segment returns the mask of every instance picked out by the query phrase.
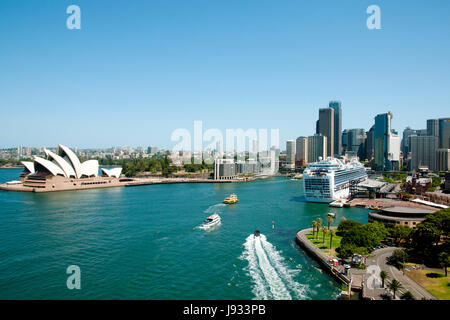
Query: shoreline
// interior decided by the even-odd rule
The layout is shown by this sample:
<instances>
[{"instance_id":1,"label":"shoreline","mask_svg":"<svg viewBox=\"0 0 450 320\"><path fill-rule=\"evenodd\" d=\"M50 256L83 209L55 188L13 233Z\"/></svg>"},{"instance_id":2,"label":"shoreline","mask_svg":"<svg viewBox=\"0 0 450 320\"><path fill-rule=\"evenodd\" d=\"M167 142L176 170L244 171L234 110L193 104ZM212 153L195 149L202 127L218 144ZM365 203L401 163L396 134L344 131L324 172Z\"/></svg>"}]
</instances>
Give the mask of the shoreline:
<instances>
[{"instance_id":1,"label":"shoreline","mask_svg":"<svg viewBox=\"0 0 450 320\"><path fill-rule=\"evenodd\" d=\"M89 183L90 179L78 179L75 181L72 179L66 179L67 181L71 180L71 183L66 185L62 188L55 188L54 183L52 188L24 186L22 182L11 184L7 182L0 184L0 190L12 192L28 192L43 193L63 191L70 191L90 189L95 189L117 187L129 187L146 185L165 184L192 183L234 183L249 182L271 178L275 176L261 176L257 177L252 177L247 179L219 180L200 178L167 178L163 177L147 178L124 178L114 179L102 177L98 177L106 181L102 183ZM58 179L62 179L59 176Z\"/></svg>"},{"instance_id":2,"label":"shoreline","mask_svg":"<svg viewBox=\"0 0 450 320\"><path fill-rule=\"evenodd\" d=\"M296 237L296 242L303 250L307 254L319 263L320 266L328 273L338 282L347 286L351 283L351 279L340 271L339 268L336 268L328 263L329 259L333 258L321 250L305 236L314 230L311 228L307 228L301 230L297 232ZM332 227L332 229L337 229L337 227Z\"/></svg>"}]
</instances>

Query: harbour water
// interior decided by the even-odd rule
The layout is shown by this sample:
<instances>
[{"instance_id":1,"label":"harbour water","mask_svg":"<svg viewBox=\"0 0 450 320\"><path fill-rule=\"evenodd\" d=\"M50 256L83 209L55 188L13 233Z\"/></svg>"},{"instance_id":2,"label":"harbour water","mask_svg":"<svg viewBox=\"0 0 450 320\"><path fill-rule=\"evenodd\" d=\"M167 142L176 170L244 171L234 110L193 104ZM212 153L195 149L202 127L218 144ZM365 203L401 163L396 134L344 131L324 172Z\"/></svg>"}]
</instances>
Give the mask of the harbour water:
<instances>
[{"instance_id":1,"label":"harbour water","mask_svg":"<svg viewBox=\"0 0 450 320\"><path fill-rule=\"evenodd\" d=\"M335 299L340 292L338 284L318 268L318 264L304 253L295 243L296 232L311 225L312 220L321 217L324 221L328 212L336 212L336 223L343 217L367 223L367 210L360 208L330 208L325 204L306 203L304 199L301 180L292 180L279 177L245 183L213 184L169 184L36 194L28 193L0 192L0 299ZM81 290L69 290L66 285L68 265L78 265L81 270ZM222 219L221 225L209 231L198 228L203 220L212 213L218 213ZM0 169L0 183L18 179L21 169ZM222 205L223 198L235 192L241 201L236 205ZM262 236L257 240L252 233L258 228Z\"/></svg>"}]
</instances>

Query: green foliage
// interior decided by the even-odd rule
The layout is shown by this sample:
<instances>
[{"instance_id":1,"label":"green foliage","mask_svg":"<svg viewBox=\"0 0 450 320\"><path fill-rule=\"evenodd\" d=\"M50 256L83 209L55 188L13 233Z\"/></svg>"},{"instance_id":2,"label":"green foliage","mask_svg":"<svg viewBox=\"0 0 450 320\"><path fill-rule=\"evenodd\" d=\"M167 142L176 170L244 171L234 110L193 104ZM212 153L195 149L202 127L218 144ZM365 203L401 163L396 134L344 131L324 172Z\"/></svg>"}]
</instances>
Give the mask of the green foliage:
<instances>
[{"instance_id":1,"label":"green foliage","mask_svg":"<svg viewBox=\"0 0 450 320\"><path fill-rule=\"evenodd\" d=\"M351 220L341 219L340 223L338 226L337 230L337 234L341 236L344 236L347 232L356 228L363 225L362 223Z\"/></svg>"},{"instance_id":2,"label":"green foliage","mask_svg":"<svg viewBox=\"0 0 450 320\"><path fill-rule=\"evenodd\" d=\"M336 249L337 255L339 258L346 259L352 256L356 249L356 246L354 245L348 244L342 245L342 243L340 247Z\"/></svg>"},{"instance_id":3,"label":"green foliage","mask_svg":"<svg viewBox=\"0 0 450 320\"><path fill-rule=\"evenodd\" d=\"M439 260L440 254L444 252L448 254L450 253L450 208L446 208L429 215L422 223L418 224L417 229L412 233L411 248L413 258L427 264L437 266L441 264Z\"/></svg>"},{"instance_id":4,"label":"green foliage","mask_svg":"<svg viewBox=\"0 0 450 320\"><path fill-rule=\"evenodd\" d=\"M393 292L394 300L396 296L396 292L402 288L402 286L400 282L395 279L394 279L388 283L388 288Z\"/></svg>"},{"instance_id":5,"label":"green foliage","mask_svg":"<svg viewBox=\"0 0 450 320\"><path fill-rule=\"evenodd\" d=\"M342 245L350 244L360 247L369 248L377 245L386 237L387 233L386 229L382 223L372 222L365 225L360 225L353 228L347 231L343 234L343 238L341 242Z\"/></svg>"},{"instance_id":6,"label":"green foliage","mask_svg":"<svg viewBox=\"0 0 450 320\"><path fill-rule=\"evenodd\" d=\"M403 262L408 260L408 256L404 250L400 249L396 249L388 259L388 263L398 268L399 269L403 268Z\"/></svg>"},{"instance_id":7,"label":"green foliage","mask_svg":"<svg viewBox=\"0 0 450 320\"><path fill-rule=\"evenodd\" d=\"M404 243L409 243L411 235L413 231L413 229L407 226L401 225L396 225L395 227L391 227L387 229L389 237L393 238L395 243L397 244Z\"/></svg>"},{"instance_id":8,"label":"green foliage","mask_svg":"<svg viewBox=\"0 0 450 320\"><path fill-rule=\"evenodd\" d=\"M407 291L401 295L400 299L403 300L416 300L416 299L413 294L409 291Z\"/></svg>"}]
</instances>

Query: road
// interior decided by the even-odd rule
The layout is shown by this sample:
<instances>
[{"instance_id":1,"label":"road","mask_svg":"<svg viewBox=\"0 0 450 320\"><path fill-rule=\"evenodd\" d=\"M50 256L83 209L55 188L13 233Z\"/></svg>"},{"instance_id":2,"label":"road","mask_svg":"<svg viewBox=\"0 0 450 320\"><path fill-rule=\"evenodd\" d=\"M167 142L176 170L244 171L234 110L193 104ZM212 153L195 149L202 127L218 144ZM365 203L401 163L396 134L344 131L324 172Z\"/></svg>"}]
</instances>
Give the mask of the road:
<instances>
[{"instance_id":1,"label":"road","mask_svg":"<svg viewBox=\"0 0 450 320\"><path fill-rule=\"evenodd\" d=\"M387 264L387 258L392 255L393 251L399 248L393 247L388 247L377 250L372 253L373 257L367 258L366 262L366 266L369 268L370 265L376 265L382 270L386 272L389 276L389 280L395 279L401 283L404 288L399 291L403 292L410 291L414 295L416 299L437 299L422 287L410 278L403 274L403 272L392 266ZM369 295L371 293L379 296L380 289L376 290L368 290ZM397 299L400 294L395 294L397 295Z\"/></svg>"}]
</instances>

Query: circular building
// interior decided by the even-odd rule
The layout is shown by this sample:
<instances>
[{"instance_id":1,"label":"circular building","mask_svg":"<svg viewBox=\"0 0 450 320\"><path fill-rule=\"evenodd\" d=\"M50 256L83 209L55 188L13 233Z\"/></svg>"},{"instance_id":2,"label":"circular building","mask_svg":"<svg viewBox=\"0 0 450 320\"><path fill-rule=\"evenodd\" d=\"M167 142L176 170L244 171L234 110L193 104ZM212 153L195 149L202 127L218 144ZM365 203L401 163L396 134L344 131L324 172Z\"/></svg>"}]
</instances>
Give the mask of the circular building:
<instances>
[{"instance_id":1,"label":"circular building","mask_svg":"<svg viewBox=\"0 0 450 320\"><path fill-rule=\"evenodd\" d=\"M424 220L427 216L436 210L432 210L419 208L399 207L395 206L396 207L389 207L383 208L375 212L370 212L369 214L368 221L371 222L375 221L383 223L388 227L397 225L401 225L408 226L415 229L417 225Z\"/></svg>"}]
</instances>

